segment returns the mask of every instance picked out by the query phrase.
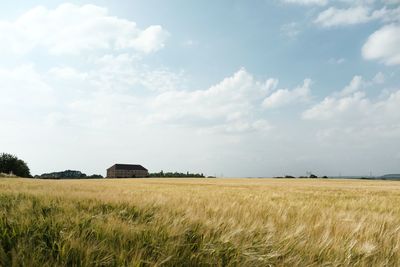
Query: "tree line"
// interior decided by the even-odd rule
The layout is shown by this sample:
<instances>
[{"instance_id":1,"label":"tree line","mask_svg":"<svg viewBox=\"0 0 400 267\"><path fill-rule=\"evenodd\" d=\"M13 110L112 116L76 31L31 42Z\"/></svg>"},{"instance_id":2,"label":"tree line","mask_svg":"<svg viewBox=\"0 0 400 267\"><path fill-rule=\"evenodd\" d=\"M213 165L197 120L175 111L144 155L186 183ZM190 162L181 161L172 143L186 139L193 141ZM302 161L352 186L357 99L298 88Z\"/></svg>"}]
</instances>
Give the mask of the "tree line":
<instances>
[{"instance_id":1,"label":"tree line","mask_svg":"<svg viewBox=\"0 0 400 267\"><path fill-rule=\"evenodd\" d=\"M149 177L168 177L187 178L203 178L205 177L203 173L193 173L185 172L187 173L175 172L164 172L163 170L159 171L161 172L149 173Z\"/></svg>"},{"instance_id":2,"label":"tree line","mask_svg":"<svg viewBox=\"0 0 400 267\"><path fill-rule=\"evenodd\" d=\"M0 176L13 177L33 178L30 172L30 170L26 162L20 159L16 156L11 154L5 153L0 153ZM103 178L103 176L98 174L88 175L79 171L71 170L65 170L67 171L47 173L40 175L35 175L34 179L35 178L50 179L59 179L63 178L78 179L86 179Z\"/></svg>"},{"instance_id":3,"label":"tree line","mask_svg":"<svg viewBox=\"0 0 400 267\"><path fill-rule=\"evenodd\" d=\"M18 158L14 155L5 153L1 153L0 156L0 174L12 176L16 176L20 177L31 178L30 170L26 162Z\"/></svg>"},{"instance_id":4,"label":"tree line","mask_svg":"<svg viewBox=\"0 0 400 267\"><path fill-rule=\"evenodd\" d=\"M14 155L5 153L0 153L0 174L3 174L3 176L14 176L28 178L33 178L31 174L30 175L30 170L26 162L20 159ZM88 179L103 178L103 176L98 174L88 175L79 171L73 170L64 170L66 171L46 173L39 175L35 175L34 179L35 178L42 179L60 179L64 178L71 179ZM147 177L167 177L190 178L203 178L205 177L203 173L192 173L188 172L184 173L180 172L164 172L162 169L160 172L150 173Z\"/></svg>"},{"instance_id":5,"label":"tree line","mask_svg":"<svg viewBox=\"0 0 400 267\"><path fill-rule=\"evenodd\" d=\"M96 174L90 175L89 176L79 171L73 170L64 170L66 171L57 172L47 173L40 175L36 175L35 178L48 179L60 179L64 178L71 179L90 179L103 178L103 176L101 175Z\"/></svg>"}]
</instances>

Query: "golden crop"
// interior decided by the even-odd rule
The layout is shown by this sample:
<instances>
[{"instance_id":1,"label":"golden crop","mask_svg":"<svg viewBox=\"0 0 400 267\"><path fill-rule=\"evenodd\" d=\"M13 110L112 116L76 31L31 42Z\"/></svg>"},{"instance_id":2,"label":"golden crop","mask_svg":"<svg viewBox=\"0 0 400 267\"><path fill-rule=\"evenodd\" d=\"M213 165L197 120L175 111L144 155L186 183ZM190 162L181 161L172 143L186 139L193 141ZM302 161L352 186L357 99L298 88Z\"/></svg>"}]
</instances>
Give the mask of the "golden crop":
<instances>
[{"instance_id":1,"label":"golden crop","mask_svg":"<svg viewBox=\"0 0 400 267\"><path fill-rule=\"evenodd\" d=\"M154 179L44 180L0 178L0 266L7 266L101 266L145 266L149 265L182 266L378 266L400 266L400 182L385 181L297 179Z\"/></svg>"}]
</instances>

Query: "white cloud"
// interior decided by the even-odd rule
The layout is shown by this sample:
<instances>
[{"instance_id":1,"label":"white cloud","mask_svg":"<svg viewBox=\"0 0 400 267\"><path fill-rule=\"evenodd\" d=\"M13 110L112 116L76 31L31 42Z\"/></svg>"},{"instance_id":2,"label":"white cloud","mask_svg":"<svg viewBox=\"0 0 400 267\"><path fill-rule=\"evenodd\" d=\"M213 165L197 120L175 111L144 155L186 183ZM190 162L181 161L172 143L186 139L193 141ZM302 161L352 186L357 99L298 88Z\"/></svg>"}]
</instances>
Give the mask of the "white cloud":
<instances>
[{"instance_id":1,"label":"white cloud","mask_svg":"<svg viewBox=\"0 0 400 267\"><path fill-rule=\"evenodd\" d=\"M362 123L372 125L382 125L389 127L394 123L398 123L398 119L400 119L400 90L391 93L387 98L378 101L367 98L365 93L361 92L356 92L351 95L340 97L326 97L324 100L313 107L307 110L303 114L303 119L312 120L328 120L331 122L335 120L345 121L352 124Z\"/></svg>"},{"instance_id":2,"label":"white cloud","mask_svg":"<svg viewBox=\"0 0 400 267\"><path fill-rule=\"evenodd\" d=\"M301 32L300 29L299 24L295 22L290 22L292 23L285 24L281 26L281 32L286 36L293 39L297 37L300 33Z\"/></svg>"},{"instance_id":3,"label":"white cloud","mask_svg":"<svg viewBox=\"0 0 400 267\"><path fill-rule=\"evenodd\" d=\"M327 97L321 102L311 108L307 110L303 113L303 118L310 120L330 120L336 117L344 117L348 119L350 118L348 116L360 111L366 111L369 103L367 99L365 99L365 94L361 92L356 92L353 94L338 98L334 97Z\"/></svg>"},{"instance_id":4,"label":"white cloud","mask_svg":"<svg viewBox=\"0 0 400 267\"><path fill-rule=\"evenodd\" d=\"M133 49L145 53L155 52L163 47L169 34L159 25L153 25L143 30L139 29L135 22L108 15L108 9L92 5L86 5L80 6L72 4L63 4L54 9L48 9L44 7L36 7L23 14L14 21L0 21L0 48L4 51L9 51L21 54L27 53L36 48L43 48L48 50L52 54L78 54L84 51L90 51L94 49L109 49L113 50L124 49Z\"/></svg>"},{"instance_id":5,"label":"white cloud","mask_svg":"<svg viewBox=\"0 0 400 267\"><path fill-rule=\"evenodd\" d=\"M330 96L325 97L323 101L306 110L302 115L303 119L312 120L327 120L331 119L339 114L342 114L348 111L349 108L355 108L360 100L364 98L365 94L359 91L364 83L361 76L354 76L349 84L339 91L334 93Z\"/></svg>"},{"instance_id":6,"label":"white cloud","mask_svg":"<svg viewBox=\"0 0 400 267\"><path fill-rule=\"evenodd\" d=\"M398 123L400 118L400 90L399 90L390 94L387 98L380 101L375 104L375 109L380 111L383 115L383 121L389 120L389 121Z\"/></svg>"},{"instance_id":7,"label":"white cloud","mask_svg":"<svg viewBox=\"0 0 400 267\"><path fill-rule=\"evenodd\" d=\"M343 64L346 60L343 58L330 58L328 61L329 64L339 64L337 65Z\"/></svg>"},{"instance_id":8,"label":"white cloud","mask_svg":"<svg viewBox=\"0 0 400 267\"><path fill-rule=\"evenodd\" d=\"M52 67L48 72L49 76L60 80L72 80L76 81L76 80L80 81L81 80L85 80L88 76L88 74L83 72L79 72L75 69L71 67Z\"/></svg>"},{"instance_id":9,"label":"white cloud","mask_svg":"<svg viewBox=\"0 0 400 267\"><path fill-rule=\"evenodd\" d=\"M150 53L161 49L164 47L164 41L168 38L169 34L169 33L164 30L163 29L160 25L155 25L157 26L151 26L146 29L139 34L137 38L132 40L132 47L140 51L142 51L146 53Z\"/></svg>"},{"instance_id":10,"label":"white cloud","mask_svg":"<svg viewBox=\"0 0 400 267\"><path fill-rule=\"evenodd\" d=\"M89 73L94 84L99 88L103 88L103 90L118 91L127 91L136 90L136 94L143 89L157 92L161 92L180 89L180 88L185 87L186 80L184 70L176 71L172 71L167 68L151 68L141 62L142 61L136 57L129 54L121 54L117 55L105 55L99 58L95 58L92 63L93 65L92 69Z\"/></svg>"},{"instance_id":11,"label":"white cloud","mask_svg":"<svg viewBox=\"0 0 400 267\"><path fill-rule=\"evenodd\" d=\"M159 94L155 99L150 102L152 113L146 118L149 123L165 123L174 124L192 127L193 126L222 130L226 132L239 132L266 129L270 127L269 123L256 115L262 98L273 88L277 86L277 80L271 78L265 82L256 81L245 69L241 69L231 77L226 78L219 83L205 90L187 91L179 90L169 91Z\"/></svg>"},{"instance_id":12,"label":"white cloud","mask_svg":"<svg viewBox=\"0 0 400 267\"><path fill-rule=\"evenodd\" d=\"M274 128L267 120L263 119L258 119L260 120L250 121L240 120L231 122L229 123L218 125L213 126L201 129L199 132L202 133L206 133L210 134L214 133L237 134L241 134L251 132L265 132L269 131Z\"/></svg>"},{"instance_id":13,"label":"white cloud","mask_svg":"<svg viewBox=\"0 0 400 267\"><path fill-rule=\"evenodd\" d=\"M281 89L278 79L258 79L244 68L209 87L194 91L187 83L187 75L184 70L146 64L146 54L162 49L169 34L160 26L155 25L140 29L134 22L111 16L108 10L91 5L80 6L67 4L53 9L37 8L25 13L16 20L0 22L1 52L13 60L2 63L0 69L0 105L3 109L0 118L4 130L0 139L0 146L5 150L31 154L29 161L33 169L47 171L49 166L62 169L77 166L83 170L90 168L102 171L111 161L140 160L153 169L162 166L179 169L182 165L210 170L214 164L237 175L263 175L266 168L279 172L286 166L295 166L294 154L310 158L295 170L299 173L307 166L341 161L346 163L341 148L357 151L354 143L371 133L363 144L375 141L376 145L370 155L383 151L397 147L400 134L400 92L388 88L375 99L368 97L362 90L385 82L385 74L379 73L369 81L357 76L344 88L316 103L303 113L303 121L284 110L275 113L272 108L309 105L311 98L309 78L296 88ZM332 138L342 134L342 148L334 142L323 143L331 146L330 153L311 145L315 143L315 133L324 138ZM371 4L368 16L386 20L382 14L396 14L387 8L374 14ZM80 57L50 57L46 52L59 55L80 53ZM294 23L288 28L295 37L298 24ZM379 135L388 137L386 146L380 142ZM248 169L230 167L245 162ZM344 59L333 58L331 63L340 64ZM66 161L72 155L80 155L78 160ZM331 158L325 162L318 160L328 154ZM299 1L304 5L317 1ZM201 163L198 156L209 158ZM20 62L37 60L35 64ZM40 149L44 157L36 157ZM197 46L197 41L185 44ZM349 166L356 171L363 168ZM382 57L374 59L385 62ZM366 1L357 1L358 6ZM133 154L141 157L132 159ZM23 134L29 128L29 135ZM57 153L57 147L64 147ZM9 51L21 54L16 56Z\"/></svg>"},{"instance_id":14,"label":"white cloud","mask_svg":"<svg viewBox=\"0 0 400 267\"><path fill-rule=\"evenodd\" d=\"M363 80L361 76L354 76L349 85L348 85L344 88L343 89L339 94L341 96L346 96L351 94L355 92L360 90L363 84Z\"/></svg>"},{"instance_id":15,"label":"white cloud","mask_svg":"<svg viewBox=\"0 0 400 267\"><path fill-rule=\"evenodd\" d=\"M5 110L15 110L15 114L34 108L51 107L54 105L55 98L54 91L48 84L44 82L41 75L35 70L34 66L30 64L31 65L24 65L14 68L0 69L0 106ZM6 114L3 111L2 114ZM34 112L30 114L33 115Z\"/></svg>"},{"instance_id":16,"label":"white cloud","mask_svg":"<svg viewBox=\"0 0 400 267\"><path fill-rule=\"evenodd\" d=\"M316 5L323 6L327 4L328 2L328 0L283 0L283 2L292 4L305 5Z\"/></svg>"},{"instance_id":17,"label":"white cloud","mask_svg":"<svg viewBox=\"0 0 400 267\"><path fill-rule=\"evenodd\" d=\"M396 65L400 64L400 25L396 24L390 24L392 25L387 25L374 32L372 35L371 34L362 48L362 54L365 59L370 60L378 60L388 65Z\"/></svg>"},{"instance_id":18,"label":"white cloud","mask_svg":"<svg viewBox=\"0 0 400 267\"><path fill-rule=\"evenodd\" d=\"M11 111L23 107L21 111L33 114L33 111L44 115L37 121L51 127L70 126L74 128L87 128L99 130L123 127L127 132L139 126L145 128L162 125L174 125L184 128L189 128L204 132L236 133L266 131L272 128L270 124L261 114L261 101L272 90L276 88L279 80L273 79L268 79L264 81L258 81L244 69L241 69L232 76L225 79L207 89L191 91L179 89L175 84L182 84L181 74L176 74L167 70L149 70L139 64L129 55L124 54L117 56L105 56L95 61L91 61L89 71L83 72L71 67L55 67L41 73L37 72L33 66L24 66L11 70L0 69L0 93L9 97L0 99L0 104ZM160 90L152 89L159 86L164 88Z\"/></svg>"},{"instance_id":19,"label":"white cloud","mask_svg":"<svg viewBox=\"0 0 400 267\"><path fill-rule=\"evenodd\" d=\"M357 143L360 148L370 147L372 155L376 155L376 153L384 153L386 156L386 151L395 148L400 135L400 89L391 93L385 98L374 99L368 98L363 92L357 92L350 96L339 98L330 97L326 98L320 103L303 113L303 119L311 121L314 125L318 125L316 135L317 139L321 145L334 147L343 146L344 150L350 148L349 153L353 150ZM379 151L383 146L386 147L385 152Z\"/></svg>"},{"instance_id":20,"label":"white cloud","mask_svg":"<svg viewBox=\"0 0 400 267\"><path fill-rule=\"evenodd\" d=\"M39 124L43 122L53 125L59 122L77 128L90 126L94 129L101 129L105 127L123 125L132 125L132 123L140 123L141 119L149 114L147 110L149 103L148 99L155 98L154 94L158 94L166 90L175 90L184 84L184 74L180 72L175 73L164 68L159 69L155 68L151 69L144 65L133 56L123 54L118 56L107 55L98 59L85 61L88 70L84 71L80 69L68 66L54 67L47 70L40 70L32 65L24 65L14 68L0 68L0 99L0 105L9 111L13 116L7 115L7 120L12 121L16 118L24 119L24 116L28 116ZM36 114L41 114L42 117L33 118Z\"/></svg>"},{"instance_id":21,"label":"white cloud","mask_svg":"<svg viewBox=\"0 0 400 267\"><path fill-rule=\"evenodd\" d=\"M272 92L270 91L275 90L279 83L279 80L274 78L271 78L267 80L265 84L265 88L266 92Z\"/></svg>"},{"instance_id":22,"label":"white cloud","mask_svg":"<svg viewBox=\"0 0 400 267\"><path fill-rule=\"evenodd\" d=\"M400 7L396 8L390 8L384 7L378 10L374 10L368 5L361 4L361 5L352 6L347 8L342 8L330 7L320 13L313 22L324 27L342 26L360 24L375 20L380 20L384 22L400 21Z\"/></svg>"},{"instance_id":23,"label":"white cloud","mask_svg":"<svg viewBox=\"0 0 400 267\"><path fill-rule=\"evenodd\" d=\"M296 88L292 90L284 89L280 89L274 92L269 96L265 98L262 104L264 108L270 109L284 106L295 103L304 102L308 101L310 97L310 87L313 82L309 79L305 79L302 86Z\"/></svg>"},{"instance_id":24,"label":"white cloud","mask_svg":"<svg viewBox=\"0 0 400 267\"><path fill-rule=\"evenodd\" d=\"M391 8L384 7L379 10L375 10L371 15L372 18L376 19L380 19L384 22L399 22L400 20L400 7L389 9Z\"/></svg>"},{"instance_id":25,"label":"white cloud","mask_svg":"<svg viewBox=\"0 0 400 267\"><path fill-rule=\"evenodd\" d=\"M372 19L369 15L369 9L363 6L359 6L357 7L353 7L346 9L339 9L335 7L331 7L321 12L318 16L314 21L314 23L318 24L324 27L328 27L344 25L364 23Z\"/></svg>"},{"instance_id":26,"label":"white cloud","mask_svg":"<svg viewBox=\"0 0 400 267\"><path fill-rule=\"evenodd\" d=\"M382 72L378 72L374 77L372 80L372 82L377 84L381 84L385 83L385 76Z\"/></svg>"},{"instance_id":27,"label":"white cloud","mask_svg":"<svg viewBox=\"0 0 400 267\"><path fill-rule=\"evenodd\" d=\"M332 95L325 98L319 103L303 112L302 117L307 120L334 121L332 120L345 121L351 124L363 123L384 124L388 122L388 118L400 118L400 91L395 91L379 98L378 100L369 99L365 93L361 90L374 84L382 84L384 81L384 74L380 72L370 81L366 81L360 76L354 76L350 83L340 91L332 94ZM389 120L392 124L394 122Z\"/></svg>"},{"instance_id":28,"label":"white cloud","mask_svg":"<svg viewBox=\"0 0 400 267\"><path fill-rule=\"evenodd\" d=\"M198 45L199 44L198 41L192 39L188 39L182 42L182 46L187 47L193 47Z\"/></svg>"}]
</instances>

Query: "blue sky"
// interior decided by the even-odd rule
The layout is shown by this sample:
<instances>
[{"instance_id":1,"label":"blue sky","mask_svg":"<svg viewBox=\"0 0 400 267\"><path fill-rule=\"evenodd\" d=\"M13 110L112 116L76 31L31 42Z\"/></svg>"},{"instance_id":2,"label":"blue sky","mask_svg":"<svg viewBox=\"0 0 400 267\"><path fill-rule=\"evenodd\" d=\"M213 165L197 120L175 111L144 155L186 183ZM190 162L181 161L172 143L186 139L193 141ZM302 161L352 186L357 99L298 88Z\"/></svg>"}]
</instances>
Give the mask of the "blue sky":
<instances>
[{"instance_id":1,"label":"blue sky","mask_svg":"<svg viewBox=\"0 0 400 267\"><path fill-rule=\"evenodd\" d=\"M115 163L141 163L153 171L198 171L211 175L242 176L304 175L308 170L321 175L360 175L399 172L400 142L400 2L396 0L286 0L264 1L165 1L18 1L0 4L0 104L3 108L1 115L0 147L2 151L16 154L28 162L34 174L67 169L78 169L88 173L104 173L106 168Z\"/></svg>"}]
</instances>

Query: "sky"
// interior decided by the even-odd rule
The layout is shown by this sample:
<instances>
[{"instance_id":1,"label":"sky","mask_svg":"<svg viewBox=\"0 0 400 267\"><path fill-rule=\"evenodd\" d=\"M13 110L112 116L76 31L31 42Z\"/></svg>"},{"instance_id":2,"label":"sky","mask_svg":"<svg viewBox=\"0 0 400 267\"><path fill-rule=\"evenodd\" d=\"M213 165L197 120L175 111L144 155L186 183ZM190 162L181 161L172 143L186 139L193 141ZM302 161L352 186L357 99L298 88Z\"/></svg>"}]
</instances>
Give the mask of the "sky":
<instances>
[{"instance_id":1,"label":"sky","mask_svg":"<svg viewBox=\"0 0 400 267\"><path fill-rule=\"evenodd\" d=\"M27 162L33 175L69 169L105 175L106 169L116 163L142 164L152 172L165 171L195 172L224 177L263 177L287 175L305 175L310 172L320 175L380 175L400 172L400 0L246 0L196 1L179 0L161 1L150 0L92 1L50 1L16 0L0 3L0 151L14 154Z\"/></svg>"}]
</instances>

